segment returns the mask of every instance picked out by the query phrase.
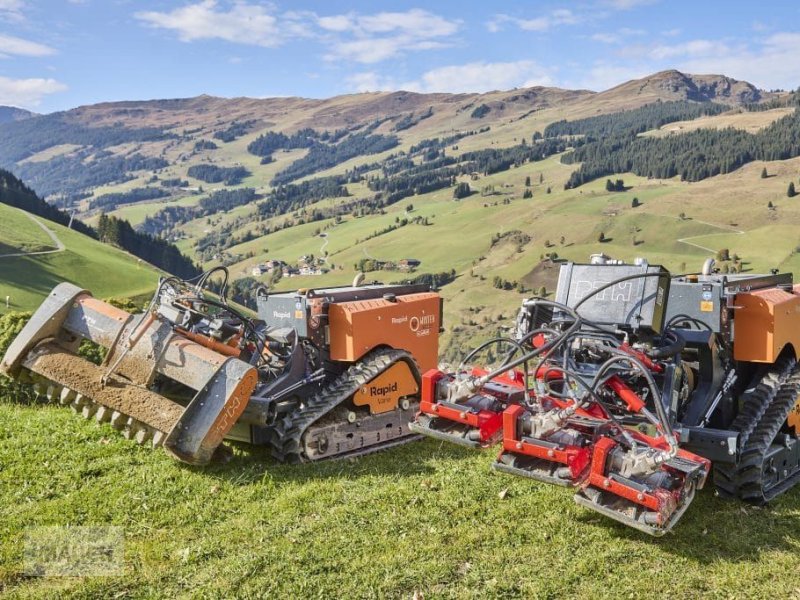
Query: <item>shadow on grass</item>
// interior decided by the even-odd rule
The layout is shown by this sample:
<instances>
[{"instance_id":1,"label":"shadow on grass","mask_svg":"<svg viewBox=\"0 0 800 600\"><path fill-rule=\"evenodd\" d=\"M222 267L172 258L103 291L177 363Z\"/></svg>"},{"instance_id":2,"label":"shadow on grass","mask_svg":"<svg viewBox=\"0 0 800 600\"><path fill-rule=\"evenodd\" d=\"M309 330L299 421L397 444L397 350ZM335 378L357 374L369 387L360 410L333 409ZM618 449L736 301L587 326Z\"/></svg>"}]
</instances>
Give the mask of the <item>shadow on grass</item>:
<instances>
[{"instance_id":1,"label":"shadow on grass","mask_svg":"<svg viewBox=\"0 0 800 600\"><path fill-rule=\"evenodd\" d=\"M706 488L697 494L693 503L672 531L659 538L654 538L587 510L579 519L584 523L608 528L610 534L627 541L652 543L661 551L708 565L720 560L736 562L754 562L760 560L765 552L784 551L797 552L800 547L800 539L797 534L800 529L800 487L791 490L766 507L756 507L737 500L727 500L716 496L713 485L707 484Z\"/></svg>"},{"instance_id":2,"label":"shadow on grass","mask_svg":"<svg viewBox=\"0 0 800 600\"><path fill-rule=\"evenodd\" d=\"M64 281L63 277L53 271L47 260L37 256L22 256L0 262L0 280L13 289L18 289L28 291L44 298L56 285Z\"/></svg>"},{"instance_id":3,"label":"shadow on grass","mask_svg":"<svg viewBox=\"0 0 800 600\"><path fill-rule=\"evenodd\" d=\"M456 445L430 440L415 440L408 443L354 458L330 459L312 463L292 464L281 463L272 457L270 450L267 446L255 446L237 442L228 444L234 448L235 455L227 464L216 464L206 467L196 467L180 463L180 467L217 479L222 479L232 484L244 486L259 482L268 474L273 481L301 483L308 481L329 478L340 478L344 475L350 478L379 475L403 476L435 473L435 469L428 459L433 458L444 460L465 459L476 451Z\"/></svg>"}]
</instances>

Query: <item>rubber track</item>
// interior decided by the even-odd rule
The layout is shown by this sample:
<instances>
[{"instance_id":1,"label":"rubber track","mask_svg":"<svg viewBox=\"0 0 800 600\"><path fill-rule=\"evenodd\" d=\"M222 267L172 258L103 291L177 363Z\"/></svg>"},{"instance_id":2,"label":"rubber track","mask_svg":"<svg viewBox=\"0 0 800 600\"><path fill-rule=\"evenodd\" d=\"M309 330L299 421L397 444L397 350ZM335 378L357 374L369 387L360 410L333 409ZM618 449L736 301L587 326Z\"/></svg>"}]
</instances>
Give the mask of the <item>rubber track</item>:
<instances>
[{"instance_id":1,"label":"rubber track","mask_svg":"<svg viewBox=\"0 0 800 600\"><path fill-rule=\"evenodd\" d=\"M765 373L753 392L748 394L741 412L732 425L733 429L741 432L739 461L734 465L715 465L715 484L722 495L737 498L755 504L763 504L794 485L800 477L800 471L765 491L763 472L765 456L795 404L800 390L800 367L793 358L783 358Z\"/></svg>"},{"instance_id":2,"label":"rubber track","mask_svg":"<svg viewBox=\"0 0 800 600\"><path fill-rule=\"evenodd\" d=\"M330 382L314 395L301 407L275 424L272 429L271 442L273 456L280 461L291 463L304 462L310 460L303 451L303 437L314 423L354 395L358 389L376 377L396 362L405 361L416 370L416 364L411 354L403 350L387 349L378 349L369 353L360 361L354 364L343 374ZM364 449L360 454L364 454L385 448L384 444L377 444L373 447Z\"/></svg>"}]
</instances>

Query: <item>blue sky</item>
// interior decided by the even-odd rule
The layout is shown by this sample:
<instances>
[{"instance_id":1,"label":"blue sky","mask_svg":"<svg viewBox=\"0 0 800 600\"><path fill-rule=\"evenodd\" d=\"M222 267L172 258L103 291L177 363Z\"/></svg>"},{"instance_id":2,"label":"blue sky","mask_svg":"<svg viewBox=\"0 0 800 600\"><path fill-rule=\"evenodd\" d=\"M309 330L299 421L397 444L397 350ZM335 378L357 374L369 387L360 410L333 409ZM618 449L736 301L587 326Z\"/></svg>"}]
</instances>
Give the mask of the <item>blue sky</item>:
<instances>
[{"instance_id":1,"label":"blue sky","mask_svg":"<svg viewBox=\"0 0 800 600\"><path fill-rule=\"evenodd\" d=\"M583 2L475 2L471 1L415 2L210 0L149 1L117 0L0 0L0 102L46 112L103 101L181 97L203 94L262 97L295 95L318 98L353 92L394 89L454 92L481 91L536 85L600 90L668 67L692 73L720 73L747 80L767 89L800 87L800 3L792 1L763 3L690 0L587 0Z\"/></svg>"}]
</instances>

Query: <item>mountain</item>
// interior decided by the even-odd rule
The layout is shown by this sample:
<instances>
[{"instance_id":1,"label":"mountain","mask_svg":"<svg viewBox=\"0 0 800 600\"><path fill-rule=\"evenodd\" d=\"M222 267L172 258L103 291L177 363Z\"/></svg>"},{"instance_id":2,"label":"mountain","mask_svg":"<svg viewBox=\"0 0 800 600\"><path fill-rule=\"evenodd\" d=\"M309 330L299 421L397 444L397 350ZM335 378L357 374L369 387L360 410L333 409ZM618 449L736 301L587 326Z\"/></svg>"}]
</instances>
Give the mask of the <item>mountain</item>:
<instances>
[{"instance_id":1,"label":"mountain","mask_svg":"<svg viewBox=\"0 0 800 600\"><path fill-rule=\"evenodd\" d=\"M31 112L24 109L8 106L0 106L0 124L15 121L19 121L36 116L36 113Z\"/></svg>"},{"instance_id":2,"label":"mountain","mask_svg":"<svg viewBox=\"0 0 800 600\"><path fill-rule=\"evenodd\" d=\"M632 109L658 101L714 102L734 106L772 99L775 95L758 90L754 85L719 75L689 75L674 71L665 71L600 92L543 87L465 94L390 92L350 94L323 100L293 97L260 99L201 96L192 98L102 103L0 124L0 135L8 142L0 146L0 167L12 170L46 198L86 211L88 203L75 203L83 198L104 193L115 185L136 180L138 188L146 184L144 172L168 169L197 188L203 183L186 177L183 166L189 167L198 162L212 162L221 154L243 164L248 162L246 144L236 143L269 131L291 133L308 128L346 135L358 131L397 138L399 148L439 136L448 137L460 131L479 131L474 141L490 142L498 133L512 142L517 131L542 129L556 119L586 117ZM229 152L215 154L211 145L225 146ZM356 157L350 150L341 156Z\"/></svg>"},{"instance_id":3,"label":"mountain","mask_svg":"<svg viewBox=\"0 0 800 600\"><path fill-rule=\"evenodd\" d=\"M676 70L667 70L642 78L627 82L599 94L598 96L616 98L623 102L636 98L651 102L659 100L664 101L686 100L700 102L715 102L732 105L738 105L759 102L773 95L756 88L753 84L721 75L688 75Z\"/></svg>"},{"instance_id":4,"label":"mountain","mask_svg":"<svg viewBox=\"0 0 800 600\"><path fill-rule=\"evenodd\" d=\"M797 95L769 93L722 75L694 75L667 70L601 92L538 87L474 94L362 93L325 99L200 97L97 104L0 125L0 162L55 206L67 210L112 241L138 231L165 239L203 267L226 265L243 292L264 284L279 289L346 284L360 269L385 282L425 276L443 284L449 327L445 341L450 348L496 331L493 324L507 319L524 294L551 292L560 259L583 260L598 250L627 261L641 255L677 271L695 268L722 247L740 259L724 263L727 269L800 268L799 205L787 199L787 187L800 169L800 121L795 110ZM285 272L254 275L268 259L285 262ZM398 267L411 258L422 262L412 275Z\"/></svg>"}]
</instances>

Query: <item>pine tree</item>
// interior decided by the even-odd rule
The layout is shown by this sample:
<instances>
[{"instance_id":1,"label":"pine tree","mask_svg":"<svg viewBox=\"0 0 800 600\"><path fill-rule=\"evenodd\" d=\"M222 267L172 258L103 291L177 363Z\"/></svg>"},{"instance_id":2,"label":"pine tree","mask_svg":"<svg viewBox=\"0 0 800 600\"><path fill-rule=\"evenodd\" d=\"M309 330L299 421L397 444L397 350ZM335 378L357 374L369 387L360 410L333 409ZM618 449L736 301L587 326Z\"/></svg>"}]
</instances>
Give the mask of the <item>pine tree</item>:
<instances>
[{"instance_id":1,"label":"pine tree","mask_svg":"<svg viewBox=\"0 0 800 600\"><path fill-rule=\"evenodd\" d=\"M794 182L790 182L787 191L787 196L791 198L797 195L795 188Z\"/></svg>"},{"instance_id":2,"label":"pine tree","mask_svg":"<svg viewBox=\"0 0 800 600\"><path fill-rule=\"evenodd\" d=\"M615 191L614 183L609 179L607 179L606 184L606 191L611 192Z\"/></svg>"},{"instance_id":3,"label":"pine tree","mask_svg":"<svg viewBox=\"0 0 800 600\"><path fill-rule=\"evenodd\" d=\"M526 187L530 187L531 185L531 180L530 176L526 176L525 181L525 185Z\"/></svg>"},{"instance_id":4,"label":"pine tree","mask_svg":"<svg viewBox=\"0 0 800 600\"><path fill-rule=\"evenodd\" d=\"M638 198L636 197L634 197L631 202L631 207L634 208L640 206L640 202Z\"/></svg>"},{"instance_id":5,"label":"pine tree","mask_svg":"<svg viewBox=\"0 0 800 600\"><path fill-rule=\"evenodd\" d=\"M764 167L761 172L761 178L764 179L768 178L768 173L766 167Z\"/></svg>"},{"instance_id":6,"label":"pine tree","mask_svg":"<svg viewBox=\"0 0 800 600\"><path fill-rule=\"evenodd\" d=\"M465 182L461 182L455 187L453 195L454 199L458 200L469 196L472 192L469 184Z\"/></svg>"}]
</instances>

